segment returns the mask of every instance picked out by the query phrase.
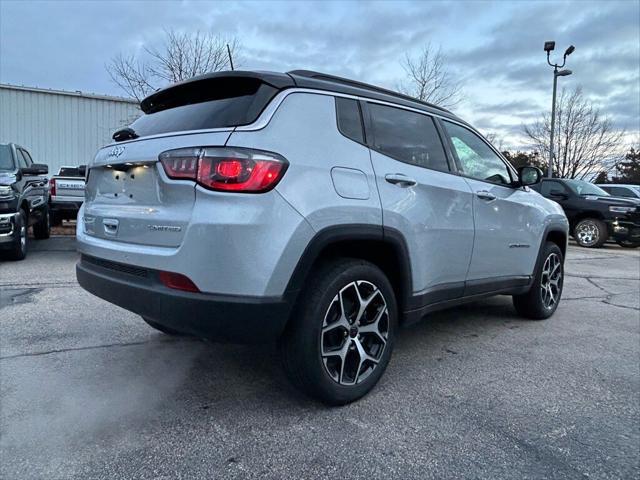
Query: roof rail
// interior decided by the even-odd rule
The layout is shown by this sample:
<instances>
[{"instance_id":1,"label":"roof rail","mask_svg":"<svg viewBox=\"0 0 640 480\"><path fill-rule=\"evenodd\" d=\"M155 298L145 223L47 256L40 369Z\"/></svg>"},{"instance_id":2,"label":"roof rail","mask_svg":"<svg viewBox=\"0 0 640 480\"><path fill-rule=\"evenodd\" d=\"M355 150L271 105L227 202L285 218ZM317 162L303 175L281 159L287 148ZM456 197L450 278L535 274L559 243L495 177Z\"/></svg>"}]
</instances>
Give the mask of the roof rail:
<instances>
[{"instance_id":1,"label":"roof rail","mask_svg":"<svg viewBox=\"0 0 640 480\"><path fill-rule=\"evenodd\" d=\"M408 95L402 94L398 92L369 84L341 77L314 71L306 70L294 70L286 73L293 75L336 83L364 89L379 93L388 95L410 101L419 103L435 109L450 113L450 111L440 106L414 98Z\"/></svg>"}]
</instances>

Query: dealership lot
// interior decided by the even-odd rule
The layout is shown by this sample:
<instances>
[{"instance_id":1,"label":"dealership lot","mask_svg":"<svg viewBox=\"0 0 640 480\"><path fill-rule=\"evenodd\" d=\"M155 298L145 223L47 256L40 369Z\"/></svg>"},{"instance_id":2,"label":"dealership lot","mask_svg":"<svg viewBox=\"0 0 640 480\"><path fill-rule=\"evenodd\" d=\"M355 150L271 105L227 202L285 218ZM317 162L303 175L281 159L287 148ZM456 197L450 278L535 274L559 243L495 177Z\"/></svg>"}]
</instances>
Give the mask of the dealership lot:
<instances>
[{"instance_id":1,"label":"dealership lot","mask_svg":"<svg viewBox=\"0 0 640 480\"><path fill-rule=\"evenodd\" d=\"M306 399L290 387L279 368L274 346L214 345L190 339L171 339L151 329L134 315L87 294L75 283L73 239L56 238L36 244L25 262L0 262L0 478L454 478L633 478L640 475L640 251L614 247L592 250L569 247L564 298L554 318L544 322L524 321L515 316L509 297L499 297L431 316L430 320L402 331L389 370L373 393L353 405L331 409Z\"/></svg>"}]
</instances>

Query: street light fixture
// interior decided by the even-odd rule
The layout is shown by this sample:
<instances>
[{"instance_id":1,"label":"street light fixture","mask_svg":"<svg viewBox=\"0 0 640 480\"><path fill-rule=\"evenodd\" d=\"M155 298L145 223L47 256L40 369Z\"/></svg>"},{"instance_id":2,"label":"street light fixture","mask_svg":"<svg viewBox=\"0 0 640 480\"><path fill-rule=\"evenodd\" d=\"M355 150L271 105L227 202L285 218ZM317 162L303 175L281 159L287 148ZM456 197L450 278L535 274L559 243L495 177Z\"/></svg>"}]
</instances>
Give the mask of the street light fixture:
<instances>
[{"instance_id":1,"label":"street light fixture","mask_svg":"<svg viewBox=\"0 0 640 480\"><path fill-rule=\"evenodd\" d=\"M560 76L568 76L572 74L572 71L567 69L563 70L559 70L559 68L563 68L566 62L566 58L575 51L575 47L571 44L564 52L562 64L552 64L550 60L550 54L555 48L555 41L546 41L544 45L544 50L547 54L547 61L550 66L554 67L554 76L552 102L551 124L550 143L550 151L547 175L550 179L553 175L554 142L555 122L556 92L557 90L557 78Z\"/></svg>"}]
</instances>

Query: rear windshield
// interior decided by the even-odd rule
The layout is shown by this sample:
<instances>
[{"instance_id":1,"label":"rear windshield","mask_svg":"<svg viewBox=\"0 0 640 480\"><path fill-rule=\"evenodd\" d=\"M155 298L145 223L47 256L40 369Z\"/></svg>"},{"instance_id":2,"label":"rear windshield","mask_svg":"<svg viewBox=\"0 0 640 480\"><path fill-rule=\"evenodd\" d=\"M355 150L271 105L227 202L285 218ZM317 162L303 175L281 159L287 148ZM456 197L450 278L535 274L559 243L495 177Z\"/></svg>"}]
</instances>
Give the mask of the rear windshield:
<instances>
[{"instance_id":1,"label":"rear windshield","mask_svg":"<svg viewBox=\"0 0 640 480\"><path fill-rule=\"evenodd\" d=\"M0 145L0 172L5 171L12 171L15 169L12 157L11 149L9 145Z\"/></svg>"},{"instance_id":2,"label":"rear windshield","mask_svg":"<svg viewBox=\"0 0 640 480\"><path fill-rule=\"evenodd\" d=\"M61 167L58 173L59 176L74 177L85 177L85 170L86 166L79 166L77 167Z\"/></svg>"},{"instance_id":3,"label":"rear windshield","mask_svg":"<svg viewBox=\"0 0 640 480\"><path fill-rule=\"evenodd\" d=\"M198 82L180 88L170 89L167 94L156 99L156 103L144 109L151 112L137 119L130 126L139 137L172 132L231 127L250 124L255 121L262 111L279 90L255 79L220 79Z\"/></svg>"}]
</instances>

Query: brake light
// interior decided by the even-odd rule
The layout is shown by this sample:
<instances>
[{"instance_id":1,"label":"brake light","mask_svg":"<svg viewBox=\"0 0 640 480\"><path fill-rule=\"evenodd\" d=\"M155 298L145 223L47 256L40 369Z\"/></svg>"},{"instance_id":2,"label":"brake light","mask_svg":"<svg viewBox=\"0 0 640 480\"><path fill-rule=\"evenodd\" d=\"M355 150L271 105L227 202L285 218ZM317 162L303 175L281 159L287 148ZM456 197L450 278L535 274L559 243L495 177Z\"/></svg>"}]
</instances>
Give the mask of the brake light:
<instances>
[{"instance_id":1,"label":"brake light","mask_svg":"<svg viewBox=\"0 0 640 480\"><path fill-rule=\"evenodd\" d=\"M56 195L56 182L55 178L51 178L49 181L49 189L51 197Z\"/></svg>"},{"instance_id":2,"label":"brake light","mask_svg":"<svg viewBox=\"0 0 640 480\"><path fill-rule=\"evenodd\" d=\"M159 274L160 281L167 287L173 289L191 292L200 292L198 288L187 276L177 273L172 272L160 271Z\"/></svg>"},{"instance_id":3,"label":"brake light","mask_svg":"<svg viewBox=\"0 0 640 480\"><path fill-rule=\"evenodd\" d=\"M243 148L204 147L173 150L161 153L159 157L165 171L170 178L195 180L200 185L211 190L240 192L245 193L260 193L268 191L275 187L286 171L288 163L283 157L274 153Z\"/></svg>"}]
</instances>

